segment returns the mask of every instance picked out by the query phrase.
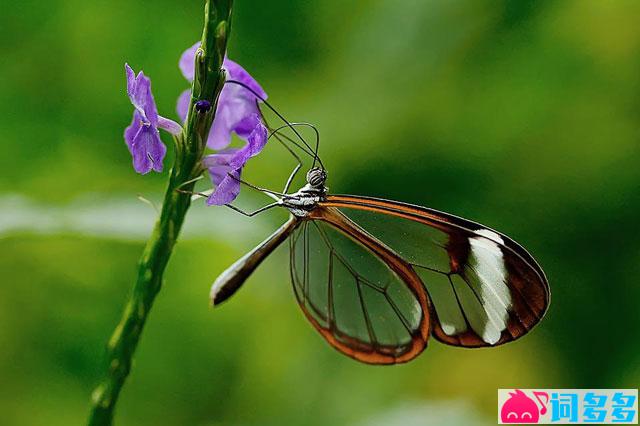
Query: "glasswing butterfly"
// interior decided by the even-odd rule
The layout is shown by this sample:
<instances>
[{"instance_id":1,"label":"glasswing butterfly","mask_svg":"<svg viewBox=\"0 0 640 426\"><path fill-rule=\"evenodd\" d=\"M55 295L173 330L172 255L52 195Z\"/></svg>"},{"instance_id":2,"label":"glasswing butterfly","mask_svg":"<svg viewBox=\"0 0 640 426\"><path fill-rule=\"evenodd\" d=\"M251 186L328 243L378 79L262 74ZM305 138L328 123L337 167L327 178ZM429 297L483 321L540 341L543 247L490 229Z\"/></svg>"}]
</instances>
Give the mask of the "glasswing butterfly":
<instances>
[{"instance_id":1,"label":"glasswing butterfly","mask_svg":"<svg viewBox=\"0 0 640 426\"><path fill-rule=\"evenodd\" d=\"M540 266L524 248L508 237L477 223L429 208L371 197L329 194L325 185L327 173L318 154L319 135L315 127L306 123L290 123L269 104L261 99L286 124L271 132L298 161L282 192L272 191L241 182L272 197L274 202L252 213L247 213L229 204L235 210L250 216L274 207L286 208L291 216L279 229L221 274L214 283L211 292L212 304L218 305L234 294L262 261L287 239L290 249L290 271L295 297L305 316L330 345L349 357L370 364L393 364L410 361L424 350L430 335L446 344L470 348L494 346L515 340L526 334L542 319L549 305L550 292L547 280ZM301 143L289 137L284 138L314 159L306 177L306 183L298 192L287 193L294 177L302 165L299 156L278 136L283 127L291 129ZM297 126L310 126L317 133L314 150L296 130ZM241 82L227 81L246 87Z\"/></svg>"}]
</instances>

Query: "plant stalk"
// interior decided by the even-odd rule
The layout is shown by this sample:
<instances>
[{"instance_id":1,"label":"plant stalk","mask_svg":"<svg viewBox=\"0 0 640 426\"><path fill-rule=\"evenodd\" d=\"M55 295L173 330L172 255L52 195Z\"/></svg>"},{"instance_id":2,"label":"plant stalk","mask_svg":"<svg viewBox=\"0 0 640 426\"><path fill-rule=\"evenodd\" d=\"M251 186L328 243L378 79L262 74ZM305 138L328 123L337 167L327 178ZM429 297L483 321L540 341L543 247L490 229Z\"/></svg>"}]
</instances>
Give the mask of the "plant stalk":
<instances>
[{"instance_id":1,"label":"plant stalk","mask_svg":"<svg viewBox=\"0 0 640 426\"><path fill-rule=\"evenodd\" d=\"M177 240L186 214L190 206L191 192L195 184L194 179L202 174L201 160L216 108L217 99L224 84L224 74L221 68L225 54L231 19L232 0L205 0L205 20L201 48L196 56L196 71L192 89L191 106L182 135L175 139L175 161L173 165L159 218L147 243L139 262L137 279L120 320L107 344L105 372L102 380L92 393L90 415L87 423L92 426L112 425L116 405L123 386L131 370L133 357L146 321L155 299L162 286L163 274ZM208 100L212 107L207 111L196 111L195 104L201 100Z\"/></svg>"}]
</instances>

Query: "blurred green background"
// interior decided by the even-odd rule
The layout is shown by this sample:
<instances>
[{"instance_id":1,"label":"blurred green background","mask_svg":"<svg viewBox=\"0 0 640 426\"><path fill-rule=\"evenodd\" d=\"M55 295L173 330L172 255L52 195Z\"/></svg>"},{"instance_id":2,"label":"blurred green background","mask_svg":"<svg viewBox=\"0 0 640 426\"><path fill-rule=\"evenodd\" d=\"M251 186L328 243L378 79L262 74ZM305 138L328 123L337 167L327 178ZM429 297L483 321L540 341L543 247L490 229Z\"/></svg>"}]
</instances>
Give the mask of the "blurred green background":
<instances>
[{"instance_id":1,"label":"blurred green background","mask_svg":"<svg viewBox=\"0 0 640 426\"><path fill-rule=\"evenodd\" d=\"M639 310L640 230L638 226L640 167L640 3L634 0L610 2L583 0L275 1L236 1L229 53L262 83L271 100L290 119L314 122L322 132L322 156L330 171L329 184L333 192L382 196L446 210L499 229L529 248L545 269L552 288L552 303L546 319L526 339L487 351L455 349L433 342L424 354L409 364L385 368L362 365L337 353L325 343L299 313L289 284L287 255L284 247L268 260L235 298L215 311L208 307L208 289L215 276L284 221L285 212L270 212L251 221L222 208L193 207L142 340L116 416L118 425L375 425L496 424L496 388L636 388L640 380ZM202 1L5 1L0 16L0 135L3 149L0 164L0 409L2 425L82 425L87 413L89 395L99 376L104 345L118 319L135 276L136 263L156 213L135 197L139 194L159 202L167 175L136 176L121 136L132 111L125 93L124 61L151 76L160 113L175 118L175 98L187 85L176 67L179 54L201 36ZM276 144L247 166L247 180L279 189L292 162ZM266 201L244 192L240 204L249 210Z\"/></svg>"}]
</instances>

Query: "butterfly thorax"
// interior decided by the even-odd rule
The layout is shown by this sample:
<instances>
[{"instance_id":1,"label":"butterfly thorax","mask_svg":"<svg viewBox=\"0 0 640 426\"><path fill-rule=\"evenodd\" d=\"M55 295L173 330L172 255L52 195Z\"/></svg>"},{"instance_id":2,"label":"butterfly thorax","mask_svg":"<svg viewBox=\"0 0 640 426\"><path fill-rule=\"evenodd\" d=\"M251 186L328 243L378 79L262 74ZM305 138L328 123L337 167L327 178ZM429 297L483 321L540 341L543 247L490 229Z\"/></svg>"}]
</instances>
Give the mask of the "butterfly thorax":
<instances>
[{"instance_id":1,"label":"butterfly thorax","mask_svg":"<svg viewBox=\"0 0 640 426\"><path fill-rule=\"evenodd\" d=\"M295 217L306 217L310 211L314 210L320 201L325 201L328 189L325 185L327 175L325 169L313 168L307 174L307 181L306 185L296 192L285 196L281 200L281 204L288 209Z\"/></svg>"}]
</instances>

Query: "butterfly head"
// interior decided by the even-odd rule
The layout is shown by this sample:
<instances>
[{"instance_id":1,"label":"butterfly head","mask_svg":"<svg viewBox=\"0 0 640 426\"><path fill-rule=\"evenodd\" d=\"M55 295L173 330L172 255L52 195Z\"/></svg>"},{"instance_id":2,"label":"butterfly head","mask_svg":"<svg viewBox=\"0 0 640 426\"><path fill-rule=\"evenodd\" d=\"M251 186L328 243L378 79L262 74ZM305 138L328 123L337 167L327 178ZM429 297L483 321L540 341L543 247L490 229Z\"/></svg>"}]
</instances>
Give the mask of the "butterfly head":
<instances>
[{"instance_id":1,"label":"butterfly head","mask_svg":"<svg viewBox=\"0 0 640 426\"><path fill-rule=\"evenodd\" d=\"M323 189L327 178L327 171L319 167L315 167L310 169L307 173L306 178L307 182L312 188L319 189Z\"/></svg>"}]
</instances>

